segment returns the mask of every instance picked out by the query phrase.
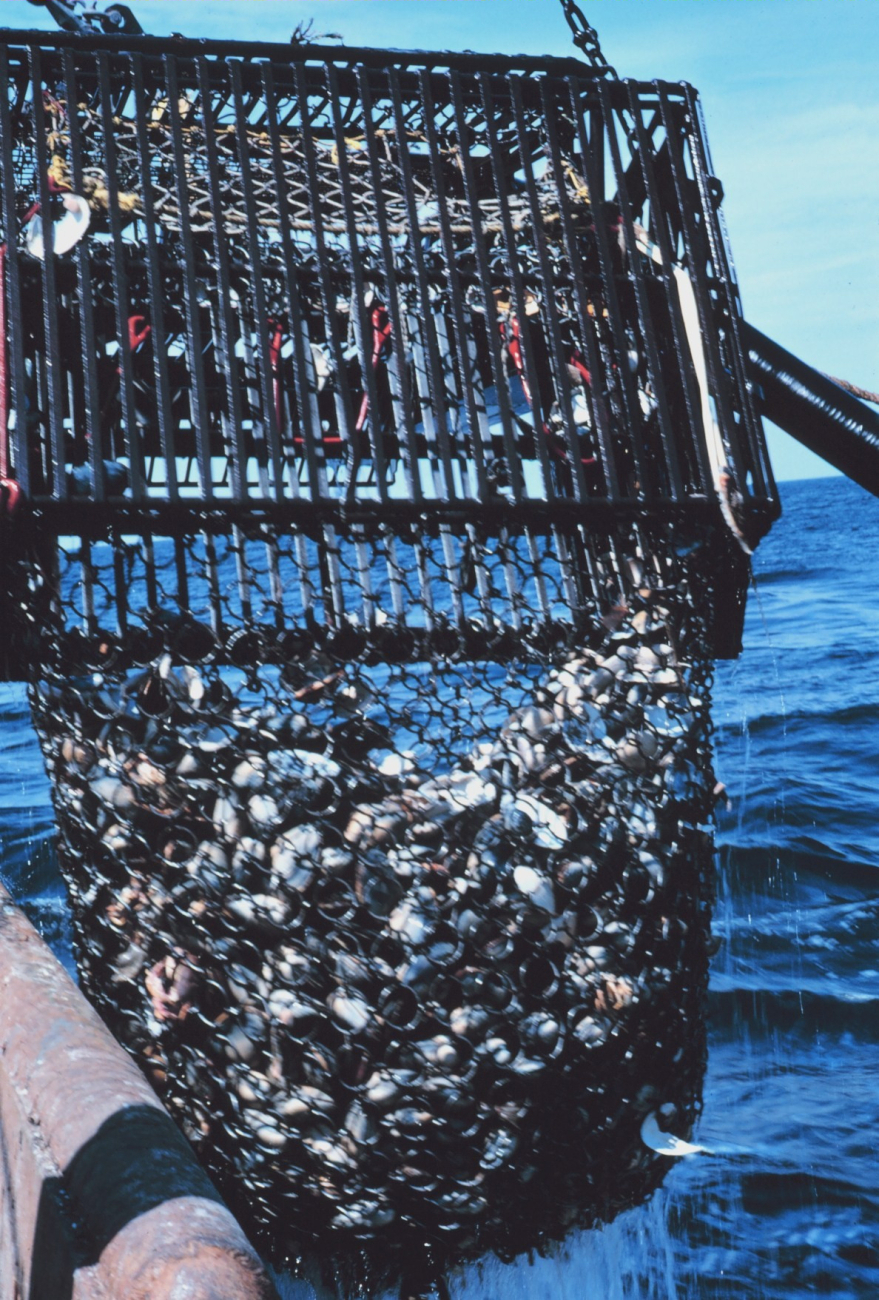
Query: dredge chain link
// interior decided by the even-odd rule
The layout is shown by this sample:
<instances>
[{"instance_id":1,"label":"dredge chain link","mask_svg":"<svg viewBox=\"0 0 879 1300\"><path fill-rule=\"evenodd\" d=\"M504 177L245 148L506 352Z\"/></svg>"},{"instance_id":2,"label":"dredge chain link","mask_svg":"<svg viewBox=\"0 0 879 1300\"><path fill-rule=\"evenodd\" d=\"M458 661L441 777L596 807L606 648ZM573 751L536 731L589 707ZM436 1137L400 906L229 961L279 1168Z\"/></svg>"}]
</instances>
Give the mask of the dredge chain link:
<instances>
[{"instance_id":1,"label":"dredge chain link","mask_svg":"<svg viewBox=\"0 0 879 1300\"><path fill-rule=\"evenodd\" d=\"M588 22L578 4L573 0L562 0L564 14L573 35L573 41L589 63L597 70L604 72L610 77L616 79L617 75L616 71L608 62L601 49L597 32Z\"/></svg>"}]
</instances>

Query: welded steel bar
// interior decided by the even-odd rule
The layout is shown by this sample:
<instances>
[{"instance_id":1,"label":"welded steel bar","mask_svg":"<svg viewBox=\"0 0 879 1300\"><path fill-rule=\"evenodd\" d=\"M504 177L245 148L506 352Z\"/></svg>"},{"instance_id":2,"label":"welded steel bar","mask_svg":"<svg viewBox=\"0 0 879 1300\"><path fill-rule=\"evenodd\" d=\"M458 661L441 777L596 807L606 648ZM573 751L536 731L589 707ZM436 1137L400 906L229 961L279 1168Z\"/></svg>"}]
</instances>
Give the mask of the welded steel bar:
<instances>
[{"instance_id":1,"label":"welded steel bar","mask_svg":"<svg viewBox=\"0 0 879 1300\"><path fill-rule=\"evenodd\" d=\"M608 139L617 195L625 236L627 274L633 287L643 343L647 353L647 365L658 413L668 494L674 502L681 498L682 484L675 435L661 368L652 319L651 305L647 295L641 263L636 244L632 211L627 190L625 170L622 161L617 133L613 126L612 108L606 88L603 84L599 89L608 121Z\"/></svg>"},{"instance_id":2,"label":"welded steel bar","mask_svg":"<svg viewBox=\"0 0 879 1300\"><path fill-rule=\"evenodd\" d=\"M672 103L665 88L657 83L657 91L669 149L670 170L673 178L690 279L699 312L701 334L711 396L714 400L724 447L738 484L745 485L745 468L731 406L724 361L720 353L717 322L713 301L707 288L705 266L711 262L711 251L704 232L704 214L702 227L697 228L692 216L694 183L687 176L681 146L682 122L680 105Z\"/></svg>"},{"instance_id":3,"label":"welded steel bar","mask_svg":"<svg viewBox=\"0 0 879 1300\"><path fill-rule=\"evenodd\" d=\"M435 326L435 312L431 299L421 239L412 165L408 140L409 129L405 120L398 73L392 66L388 73L389 88L393 106L398 164L409 224L409 252L413 263L430 379L431 407L435 422L439 450L446 482L446 496L455 497L455 486L451 470L450 435L446 392ZM471 438L477 485L477 495L481 497L485 491L485 470L482 443L474 424Z\"/></svg>"},{"instance_id":4,"label":"welded steel bar","mask_svg":"<svg viewBox=\"0 0 879 1300\"><path fill-rule=\"evenodd\" d=\"M346 68L359 63L384 70L390 58L403 69L440 66L471 72L490 66L500 72L517 71L560 76L589 73L582 61L574 56L563 58L549 56L525 55L510 56L458 51L390 50L373 47L353 47L323 46L316 44L307 46L307 58L314 63L335 62ZM16 45L38 43L49 49L60 49L66 46L87 50L115 48L164 55L168 49L168 37L143 35L114 36L103 33L92 35L72 35L61 31L0 29L0 43ZM243 59L271 59L278 64L290 64L291 45L259 41L232 41L221 39L174 37L175 47L181 58L194 58L202 54Z\"/></svg>"},{"instance_id":5,"label":"welded steel bar","mask_svg":"<svg viewBox=\"0 0 879 1300\"><path fill-rule=\"evenodd\" d=\"M324 67L334 133L335 149L344 208L349 258L349 269L352 283L351 318L360 361L361 378L368 403L366 423L376 474L377 487L381 500L388 497L388 469L375 373L372 361L372 327L365 300L366 286L348 154L348 144L341 109L339 84L336 69L331 63ZM352 436L356 437L358 432L352 429Z\"/></svg>"},{"instance_id":6,"label":"welded steel bar","mask_svg":"<svg viewBox=\"0 0 879 1300\"><path fill-rule=\"evenodd\" d=\"M143 536L141 549L144 565L144 571L148 610L156 610L159 604L154 542L152 533L148 532Z\"/></svg>"},{"instance_id":7,"label":"welded steel bar","mask_svg":"<svg viewBox=\"0 0 879 1300\"><path fill-rule=\"evenodd\" d=\"M494 310L494 296L492 290L492 280L482 227L482 216L471 161L466 143L461 144L460 159L471 224L473 247L480 284L482 309L485 314L485 332L489 347L489 356L503 432L508 466L514 479L514 497L519 498L525 495L524 469L521 463L506 368L497 321L490 315ZM459 138L466 142L467 137L466 122L459 83L454 82L454 73L449 79L450 93L459 127ZM455 248L449 267L450 281L454 278ZM428 125L428 136L433 135L432 148L436 148L436 132ZM516 472L519 477L519 491L515 485ZM428 85L428 79L423 78L423 87ZM551 498L551 483L548 492Z\"/></svg>"},{"instance_id":8,"label":"welded steel bar","mask_svg":"<svg viewBox=\"0 0 879 1300\"><path fill-rule=\"evenodd\" d=\"M309 87L302 64L298 62L294 64L295 87L299 108L303 148L306 164L306 179L313 226L318 277L326 338L335 379L333 390L339 434L349 447L353 447L355 438L354 427L355 422L348 385L345 381L346 363L340 338L336 304L336 291L332 279L321 196L321 188L310 116Z\"/></svg>"},{"instance_id":9,"label":"welded steel bar","mask_svg":"<svg viewBox=\"0 0 879 1300\"><path fill-rule=\"evenodd\" d=\"M586 131L582 87L578 79L570 78L568 82L572 109L579 142L587 186L591 197L594 233L601 274L601 291L607 307L609 327L613 338L617 379L625 429L615 428L615 436L622 444L630 446L641 497L650 496L652 486L646 475L646 459L643 441L643 417L632 385L627 363L628 343L625 331L625 324L615 278L617 274L602 210L604 201L603 165L605 132L614 130L610 110L604 97L599 101L600 112L589 111L593 134L591 140ZM596 329L601 330L601 302L596 302L594 306ZM606 379L610 390L614 375L606 372ZM602 83L595 83L599 95L605 88Z\"/></svg>"},{"instance_id":10,"label":"welded steel bar","mask_svg":"<svg viewBox=\"0 0 879 1300\"><path fill-rule=\"evenodd\" d=\"M210 424L204 372L204 341L201 323L187 180L188 168L180 110L180 93L176 57L166 53L164 59L165 79L167 90L167 110L170 124L175 167L183 263L183 280L189 378L189 400L201 485L202 500L209 501L214 497L211 460Z\"/></svg>"},{"instance_id":11,"label":"welded steel bar","mask_svg":"<svg viewBox=\"0 0 879 1300\"><path fill-rule=\"evenodd\" d=\"M454 356L474 457L480 456L484 467L484 457L475 445L490 443L490 433L483 403L481 409L477 397L482 390L473 336L472 313L466 302L466 292L461 282L455 237L449 216L449 204L436 123L437 110L429 75L424 70L418 75L424 127L437 207L439 229L443 250L444 272L448 291L455 338ZM492 369L495 378L499 413L512 494L517 501L524 495L523 473L517 446L503 364L500 358L500 342L486 325ZM481 499L487 499L490 491L486 474L479 482ZM504 383L497 384L497 374L504 374Z\"/></svg>"},{"instance_id":12,"label":"welded steel bar","mask_svg":"<svg viewBox=\"0 0 879 1300\"><path fill-rule=\"evenodd\" d=\"M213 345L217 373L222 375L226 396L226 407L223 413L233 495L241 500L249 495L247 469L248 453L243 430L244 412L241 390L241 374L236 352L236 315L232 303L230 258L224 221L224 197L221 186L217 150L217 126L214 114L211 71L214 66L202 58L198 60L197 69L202 115L205 133L205 154L207 162L207 179L212 213L211 230L216 267L216 312L210 312L217 331Z\"/></svg>"},{"instance_id":13,"label":"welded steel bar","mask_svg":"<svg viewBox=\"0 0 879 1300\"><path fill-rule=\"evenodd\" d=\"M134 382L128 325L131 314L119 202L117 152L109 59L105 53L100 52L96 55L103 140L107 166L108 216L111 238L111 256L115 319L118 345L119 412L129 464L129 480L132 497L136 500L144 494L144 466L143 453L134 400Z\"/></svg>"},{"instance_id":14,"label":"welded steel bar","mask_svg":"<svg viewBox=\"0 0 879 1300\"><path fill-rule=\"evenodd\" d=\"M171 500L177 499L179 492L176 457L177 455L167 354L168 342L165 321L165 283L161 268L151 170L151 155L147 125L151 100L146 91L143 60L139 52L132 55L133 89L135 108L140 187L145 235L147 271L150 299L149 321L151 333L156 412L161 445L166 465L166 490Z\"/></svg>"},{"instance_id":15,"label":"welded steel bar","mask_svg":"<svg viewBox=\"0 0 879 1300\"><path fill-rule=\"evenodd\" d=\"M349 496L353 495L358 461L358 451L350 395L345 379L346 363L340 340L336 308L336 294L332 279L325 231L314 139L311 126L309 88L303 65L298 62L294 64L295 86L306 167L306 178L312 219L325 334L335 377L333 393L338 433L348 448ZM338 561L338 547L335 535L331 530L325 530L318 551L325 606L329 620L338 622L344 615L344 597Z\"/></svg>"},{"instance_id":16,"label":"welded steel bar","mask_svg":"<svg viewBox=\"0 0 879 1300\"><path fill-rule=\"evenodd\" d=\"M119 529L113 529L111 543L113 559L114 583L114 592L117 620L119 632L124 635L128 626L128 579L125 568L124 544Z\"/></svg>"},{"instance_id":17,"label":"welded steel bar","mask_svg":"<svg viewBox=\"0 0 879 1300\"><path fill-rule=\"evenodd\" d=\"M407 468L406 485L409 496L416 501L422 498L412 399L406 369L404 319L395 265L394 253L389 232L383 180L378 156L372 99L367 72L360 66L356 73L363 117L363 127L370 167L373 196L378 227L388 311L392 330L391 352L386 362L390 381L398 436L404 431L408 455L403 458ZM413 237L417 239L417 227L413 227Z\"/></svg>"},{"instance_id":18,"label":"welded steel bar","mask_svg":"<svg viewBox=\"0 0 879 1300\"><path fill-rule=\"evenodd\" d=\"M546 499L552 500L557 494L548 448L548 433L539 380L527 315L524 283L517 256L516 239L510 212L508 189L510 180L498 139L495 118L494 98L489 73L481 72L478 78L496 194L499 202L506 265L512 292L512 304L518 324L520 345L524 369L524 380L530 392L530 422L532 427L537 460L540 466ZM465 181L469 192L476 198L476 187L468 141L468 126L461 80L453 73L451 78ZM487 264L481 287L489 331L499 327L500 313L492 318L495 307L494 291L501 286L492 284ZM513 329L513 318L506 324L509 330Z\"/></svg>"},{"instance_id":19,"label":"welded steel bar","mask_svg":"<svg viewBox=\"0 0 879 1300\"><path fill-rule=\"evenodd\" d=\"M86 241L80 241L76 248L80 352L82 363L82 383L85 429L92 480L92 498L99 501L105 498L105 452L101 422L101 406L96 359L96 345L93 294L89 248ZM70 174L74 193L81 195L83 191L83 152L78 112L79 94L73 50L63 50L62 59L67 97L67 113L70 142ZM75 418L71 401L71 419Z\"/></svg>"},{"instance_id":20,"label":"welded steel bar","mask_svg":"<svg viewBox=\"0 0 879 1300\"><path fill-rule=\"evenodd\" d=\"M97 630L97 622L94 595L94 568L91 557L91 545L88 539L82 539L80 546L80 581L82 592L83 622L85 630L89 636L93 636Z\"/></svg>"},{"instance_id":21,"label":"welded steel bar","mask_svg":"<svg viewBox=\"0 0 879 1300\"><path fill-rule=\"evenodd\" d=\"M240 61L230 59L227 68L231 83L236 129L235 136L247 226L248 255L252 280L257 348L259 386L262 410L262 421L267 433L268 451L273 474L275 497L284 497L284 482L277 408L273 398L272 369L269 348L269 328L267 300L260 255L261 245L248 143L249 115L245 108Z\"/></svg>"},{"instance_id":22,"label":"welded steel bar","mask_svg":"<svg viewBox=\"0 0 879 1300\"><path fill-rule=\"evenodd\" d=\"M205 563L208 597L212 629L218 637L223 635L224 624L219 576L219 568L216 550L216 539L211 533L203 533L202 538L205 554Z\"/></svg>"},{"instance_id":23,"label":"welded steel bar","mask_svg":"<svg viewBox=\"0 0 879 1300\"><path fill-rule=\"evenodd\" d=\"M727 347L736 381L741 421L736 427L737 431L744 425L748 448L754 496L775 499L776 491L769 455L749 395L741 322L741 306L738 291L712 194L710 160L702 125L701 105L693 87L684 83L682 89L689 111L689 124L687 132L694 171L701 198L706 230L716 277L720 283L725 303L724 321ZM740 487L745 492L748 486L745 481Z\"/></svg>"},{"instance_id":24,"label":"welded steel bar","mask_svg":"<svg viewBox=\"0 0 879 1300\"><path fill-rule=\"evenodd\" d=\"M603 379L602 363L588 314L588 299L571 204L564 181L564 168L555 119L562 111L561 99L551 94L549 80L544 78L540 85L549 158L555 180L564 243L571 271L580 337L591 378L591 385L587 391L600 453L605 492L611 500L617 500L620 492L607 407L601 391Z\"/></svg>"},{"instance_id":25,"label":"welded steel bar","mask_svg":"<svg viewBox=\"0 0 879 1300\"><path fill-rule=\"evenodd\" d=\"M629 105L639 149L633 164L639 163L644 192L650 206L651 224L660 254L659 273L664 289L664 300L670 323L676 365L684 395L690 448L699 476L699 487L704 493L713 490L694 371L687 359L689 351L679 298L674 281L673 265L675 260L665 211L656 177L655 151L638 109L637 91L634 83L626 82ZM626 182L631 193L631 185L627 174ZM682 428L680 437L687 436Z\"/></svg>"},{"instance_id":26,"label":"welded steel bar","mask_svg":"<svg viewBox=\"0 0 879 1300\"><path fill-rule=\"evenodd\" d=\"M8 94L0 95L0 165L4 179L2 187L2 209L5 244L5 283L0 289L6 296L7 336L0 346L6 346L8 355L7 379L11 382L11 396L15 414L13 440L15 475L25 496L30 494L30 456L26 412L26 374L22 330L10 324L22 320L21 299L21 276L18 246L18 216L16 208L16 186L5 179L14 177L14 139ZM6 48L0 43L0 83L4 88L18 83L22 78L21 72L17 78L12 75Z\"/></svg>"},{"instance_id":27,"label":"welded steel bar","mask_svg":"<svg viewBox=\"0 0 879 1300\"><path fill-rule=\"evenodd\" d=\"M547 249L543 219L533 171L534 157L528 146L528 133L520 79L515 75L508 78L519 143L519 153L528 196L534 245L539 264L544 300L539 318L545 334L549 340L549 355L553 364L554 387L565 432L568 456L572 469L573 491L578 500L586 498L588 491L579 445L579 435L573 416L572 391L559 325L556 298L557 290ZM563 187L563 179L556 175L556 191Z\"/></svg>"},{"instance_id":28,"label":"welded steel bar","mask_svg":"<svg viewBox=\"0 0 879 1300\"><path fill-rule=\"evenodd\" d=\"M54 230L48 174L49 170L43 90L42 51L33 44L30 48L31 94L38 192L43 230L43 248L42 271L43 293L42 312L44 336L43 360L46 385L46 434L51 465L51 495L57 500L68 496L65 468L64 391L65 387L60 350L58 300L54 247Z\"/></svg>"},{"instance_id":29,"label":"welded steel bar","mask_svg":"<svg viewBox=\"0 0 879 1300\"><path fill-rule=\"evenodd\" d=\"M375 327L372 315L377 309L366 302L366 281L364 275L352 181L348 156L348 145L342 113L340 88L336 70L332 63L324 66L327 90L330 98L335 148L344 207L352 290L351 317L360 358L361 377L368 405L366 425L375 468L375 476L380 501L389 498L389 469L385 443L385 431L382 425L376 371L373 361L375 344L369 345ZM383 529L382 536L385 550L389 583L395 612L400 612L402 608L399 571L393 535ZM354 438L363 432L353 429Z\"/></svg>"},{"instance_id":30,"label":"welded steel bar","mask_svg":"<svg viewBox=\"0 0 879 1300\"><path fill-rule=\"evenodd\" d=\"M409 252L412 256L421 313L417 324L419 343L409 337L410 330L397 293L393 250L388 233L380 171L372 126L372 106L367 77L364 73L359 82L368 136L371 140L370 159L383 251L396 347L404 361L403 375L405 379L405 349L408 343L415 354L425 339L429 371L415 355L415 382L420 392L422 419L425 434L438 450L443 473L433 477L438 497L453 501L458 494L453 471L449 444L444 387L436 342L434 313L431 306L418 228L418 215L398 81L391 75L389 87L397 133L397 155L410 226ZM412 420L411 403L407 402L405 415L412 467L411 497L417 501L423 499L417 444ZM419 564L418 571L422 599L432 608L432 594L426 568ZM444 540L443 548L449 582L454 585L455 573L448 567L453 559ZM462 470L462 490L468 496L468 475ZM477 482L482 469L481 447L477 453ZM432 448L428 445L428 456L433 466Z\"/></svg>"},{"instance_id":31,"label":"welded steel bar","mask_svg":"<svg viewBox=\"0 0 879 1300\"><path fill-rule=\"evenodd\" d=\"M296 261L288 222L285 218L288 211L288 194L283 162L277 106L277 92L274 73L271 63L265 63L262 70L267 128L271 145L273 174L279 217L279 226L285 273L285 284L292 348L292 360L299 425L298 430L301 439L311 495L315 497L327 494L326 470L322 452L319 459L319 442L321 430L314 362L309 345L309 332L300 295ZM292 492L298 495L298 480L294 471L290 474Z\"/></svg>"}]
</instances>

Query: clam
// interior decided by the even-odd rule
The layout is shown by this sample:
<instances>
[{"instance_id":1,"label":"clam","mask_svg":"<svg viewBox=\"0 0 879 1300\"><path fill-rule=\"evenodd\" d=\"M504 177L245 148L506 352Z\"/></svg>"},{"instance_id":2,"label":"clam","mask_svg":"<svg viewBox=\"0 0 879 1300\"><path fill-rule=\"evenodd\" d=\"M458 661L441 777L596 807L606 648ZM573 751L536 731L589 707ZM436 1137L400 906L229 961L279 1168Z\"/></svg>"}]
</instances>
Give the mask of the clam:
<instances>
[{"instance_id":1,"label":"clam","mask_svg":"<svg viewBox=\"0 0 879 1300\"><path fill-rule=\"evenodd\" d=\"M335 1019L344 1027L356 1033L362 1032L369 1024L373 1014L369 1003L360 994L338 991L328 995L327 1004Z\"/></svg>"},{"instance_id":2,"label":"clam","mask_svg":"<svg viewBox=\"0 0 879 1300\"><path fill-rule=\"evenodd\" d=\"M541 847L549 849L560 849L565 845L569 837L569 829L566 820L545 802L523 791L516 797L514 805L517 811L530 819L533 827L533 838Z\"/></svg>"},{"instance_id":3,"label":"clam","mask_svg":"<svg viewBox=\"0 0 879 1300\"><path fill-rule=\"evenodd\" d=\"M233 770L231 778L232 785L238 790L252 792L261 790L266 783L267 765L266 760L257 754L249 754L240 761Z\"/></svg>"},{"instance_id":4,"label":"clam","mask_svg":"<svg viewBox=\"0 0 879 1300\"><path fill-rule=\"evenodd\" d=\"M555 911L555 899L551 879L527 865L521 865L514 868L513 875L514 883L519 892L528 898L529 902L536 908L549 912Z\"/></svg>"}]
</instances>

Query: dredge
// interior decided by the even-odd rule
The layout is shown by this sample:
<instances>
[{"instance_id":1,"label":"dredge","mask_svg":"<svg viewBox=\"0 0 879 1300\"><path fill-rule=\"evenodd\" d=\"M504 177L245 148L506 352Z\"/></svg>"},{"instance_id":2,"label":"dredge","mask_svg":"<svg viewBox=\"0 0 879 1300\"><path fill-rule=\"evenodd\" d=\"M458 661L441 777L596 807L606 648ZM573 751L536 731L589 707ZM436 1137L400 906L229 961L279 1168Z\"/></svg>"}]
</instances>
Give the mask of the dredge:
<instances>
[{"instance_id":1,"label":"dredge","mask_svg":"<svg viewBox=\"0 0 879 1300\"><path fill-rule=\"evenodd\" d=\"M739 653L751 551L780 512L759 407L876 489L877 419L867 406L771 344L743 321L696 92L689 85L618 80L575 4L563 5L584 60L153 39L121 4L99 12L50 0L61 34L0 32L2 202L0 412L5 676L26 680L53 790L82 987L155 1086L234 1209L272 1259L348 1257L359 1278L418 1286L488 1249L510 1256L612 1216L654 1190L700 1108L712 882L711 663Z\"/></svg>"}]
</instances>

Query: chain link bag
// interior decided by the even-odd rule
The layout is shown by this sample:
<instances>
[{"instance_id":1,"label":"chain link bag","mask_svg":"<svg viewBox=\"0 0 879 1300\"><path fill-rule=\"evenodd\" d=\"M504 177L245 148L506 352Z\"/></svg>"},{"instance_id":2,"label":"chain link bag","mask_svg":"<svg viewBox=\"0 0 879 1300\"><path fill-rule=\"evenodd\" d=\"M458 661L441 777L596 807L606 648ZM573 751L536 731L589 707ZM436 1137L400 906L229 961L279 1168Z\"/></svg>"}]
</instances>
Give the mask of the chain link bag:
<instances>
[{"instance_id":1,"label":"chain link bag","mask_svg":"<svg viewBox=\"0 0 879 1300\"><path fill-rule=\"evenodd\" d=\"M154 1083L238 1214L276 1259L315 1245L393 1276L426 1246L438 1268L492 1249L507 1257L561 1237L573 1226L608 1219L657 1187L669 1162L641 1141L641 1126L651 1114L680 1135L698 1112L705 1053L704 1009L712 870L709 616L713 597L702 549L677 559L670 534L652 554L616 544L602 556L604 614L537 656L522 643L502 658L475 660L454 637L423 660L387 661L392 634L346 659L339 637L276 641L243 624L221 646L205 623L152 619L122 636L69 634L45 645L30 696L54 791L61 867L69 886L82 986ZM626 572L627 595L612 583L615 563Z\"/></svg>"}]
</instances>

